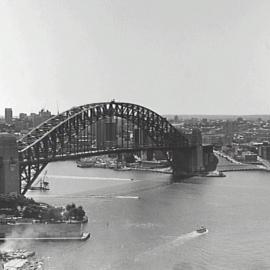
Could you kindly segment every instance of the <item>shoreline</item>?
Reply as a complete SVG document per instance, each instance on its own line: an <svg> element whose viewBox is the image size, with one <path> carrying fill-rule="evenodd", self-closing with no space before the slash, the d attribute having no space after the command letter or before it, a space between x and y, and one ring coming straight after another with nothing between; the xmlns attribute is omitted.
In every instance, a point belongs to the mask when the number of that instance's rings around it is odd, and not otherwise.
<svg viewBox="0 0 270 270"><path fill-rule="evenodd" d="M168 174L172 174L172 173L171 169L167 171L158 169L159 168L153 169L142 168L138 168L126 167L128 168L118 169L113 169L116 171L139 171L154 172Z"/></svg>

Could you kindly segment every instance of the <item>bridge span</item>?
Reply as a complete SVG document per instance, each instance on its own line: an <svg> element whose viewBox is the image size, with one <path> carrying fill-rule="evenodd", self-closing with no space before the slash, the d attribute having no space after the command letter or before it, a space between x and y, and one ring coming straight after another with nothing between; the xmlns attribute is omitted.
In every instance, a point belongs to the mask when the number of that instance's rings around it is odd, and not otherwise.
<svg viewBox="0 0 270 270"><path fill-rule="evenodd" d="M49 162L60 160L75 159L82 157L106 154L148 151L161 151L171 161L174 177L188 177L198 173L210 171L215 169L217 164L217 160L213 153L213 146L203 146L199 130L194 130L191 135L187 135L173 127L165 118L153 111L140 105L129 103L112 101L88 104L72 108L49 119L33 129L18 141L19 169L21 188L21 193L25 194L40 173Z"/></svg>

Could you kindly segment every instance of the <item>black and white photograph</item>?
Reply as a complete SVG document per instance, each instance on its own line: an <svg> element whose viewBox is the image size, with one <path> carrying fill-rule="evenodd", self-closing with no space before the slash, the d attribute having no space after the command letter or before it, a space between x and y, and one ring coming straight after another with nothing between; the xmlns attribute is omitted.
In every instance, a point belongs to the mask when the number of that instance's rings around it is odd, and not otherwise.
<svg viewBox="0 0 270 270"><path fill-rule="evenodd" d="M270 0L0 0L0 270L270 270L270 17Z"/></svg>

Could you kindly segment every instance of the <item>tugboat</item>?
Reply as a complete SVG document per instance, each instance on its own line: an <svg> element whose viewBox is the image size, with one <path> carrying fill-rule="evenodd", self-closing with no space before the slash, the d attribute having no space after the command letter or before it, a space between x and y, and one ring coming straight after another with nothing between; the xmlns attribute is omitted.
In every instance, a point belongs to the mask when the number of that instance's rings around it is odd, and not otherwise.
<svg viewBox="0 0 270 270"><path fill-rule="evenodd" d="M204 226L200 226L202 227L196 230L196 232L200 234L203 234L208 232L208 231Z"/></svg>
<svg viewBox="0 0 270 270"><path fill-rule="evenodd" d="M87 240L90 236L90 233L89 232L85 232L81 231L83 230L83 225L81 222L81 227L80 232L81 230L80 236L80 240L83 241Z"/></svg>
<svg viewBox="0 0 270 270"><path fill-rule="evenodd" d="M81 236L80 240L83 241L87 240L90 236L90 233L88 232L83 232Z"/></svg>

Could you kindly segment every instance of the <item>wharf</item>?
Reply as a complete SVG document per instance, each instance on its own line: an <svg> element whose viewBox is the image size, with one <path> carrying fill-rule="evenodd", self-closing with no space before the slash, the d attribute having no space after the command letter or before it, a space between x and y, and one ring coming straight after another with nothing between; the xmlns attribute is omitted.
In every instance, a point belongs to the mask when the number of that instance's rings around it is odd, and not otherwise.
<svg viewBox="0 0 270 270"><path fill-rule="evenodd" d="M270 167L266 167L264 163L258 164L247 164L239 162L235 160L230 157L228 157L222 153L215 151L215 153L218 158L219 162L217 166L217 170L222 172L237 171L270 171Z"/></svg>
<svg viewBox="0 0 270 270"><path fill-rule="evenodd" d="M217 167L218 171L224 172L235 171L267 171L267 169L265 168L254 165L250 165L246 164L242 165L230 164L232 165L221 165Z"/></svg>
<svg viewBox="0 0 270 270"><path fill-rule="evenodd" d="M0 238L0 241L23 241L27 240L32 241L32 240L41 241L52 241L75 240L82 240L82 237L80 236L76 237L10 237Z"/></svg>

